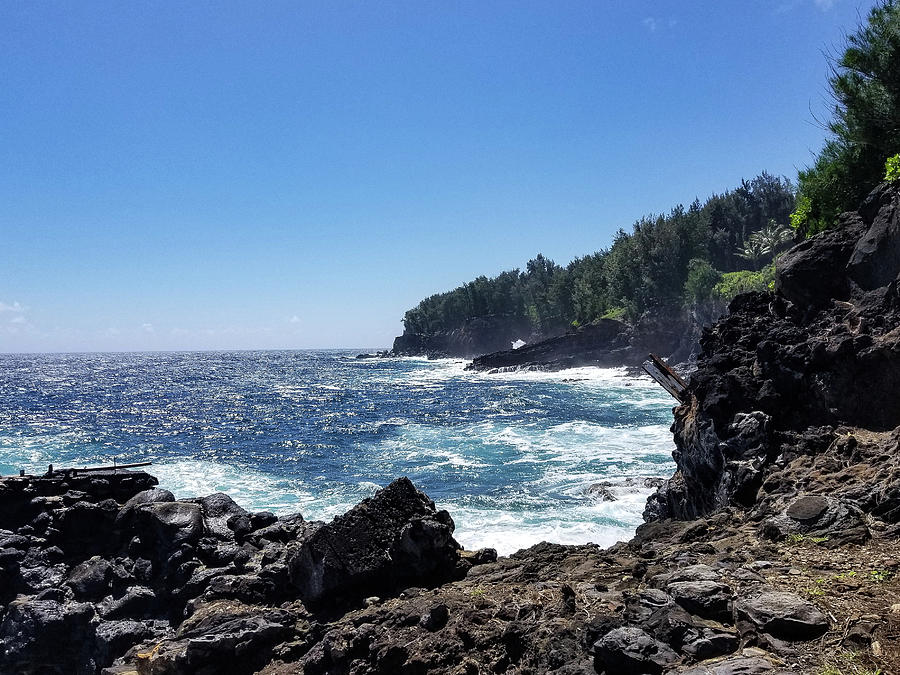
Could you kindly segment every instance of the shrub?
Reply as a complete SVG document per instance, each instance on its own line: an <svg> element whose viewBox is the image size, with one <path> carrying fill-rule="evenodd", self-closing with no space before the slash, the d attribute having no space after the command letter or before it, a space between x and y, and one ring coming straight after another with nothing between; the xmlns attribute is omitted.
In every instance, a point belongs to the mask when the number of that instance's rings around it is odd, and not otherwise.
<svg viewBox="0 0 900 675"><path fill-rule="evenodd" d="M789 216L791 228L797 229L805 228L810 218L811 206L811 198L807 195L801 195L797 198L795 210Z"/></svg>
<svg viewBox="0 0 900 675"><path fill-rule="evenodd" d="M625 318L626 312L625 308L621 307L613 307L606 312L601 318L606 319L622 320Z"/></svg>
<svg viewBox="0 0 900 675"><path fill-rule="evenodd" d="M891 182L900 181L900 153L892 156L887 159L885 167L885 180Z"/></svg>
<svg viewBox="0 0 900 675"><path fill-rule="evenodd" d="M712 292L714 296L728 302L741 293L753 291L765 292L774 290L775 269L774 263L766 266L761 271L745 270L723 274L721 281L715 285Z"/></svg>

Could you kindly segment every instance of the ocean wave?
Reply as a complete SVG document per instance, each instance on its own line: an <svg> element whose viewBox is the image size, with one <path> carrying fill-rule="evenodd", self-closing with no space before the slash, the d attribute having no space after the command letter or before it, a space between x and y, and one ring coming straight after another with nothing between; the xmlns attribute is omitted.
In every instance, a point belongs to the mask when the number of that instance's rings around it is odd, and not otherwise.
<svg viewBox="0 0 900 675"><path fill-rule="evenodd" d="M570 512L551 514L544 513L514 512L499 510L477 510L454 507L452 503L438 505L450 511L456 525L455 537L464 548L471 550L488 547L496 549L500 555L508 555L516 551L545 541L562 544L580 544L593 543L605 547L632 536L636 523L596 514L586 514L576 515Z"/></svg>
<svg viewBox="0 0 900 675"><path fill-rule="evenodd" d="M223 491L249 510L271 510L281 515L299 511L308 519L331 519L399 476L407 476L455 517L461 542L469 548L491 544L505 553L546 539L563 543L609 543L628 536L638 522L649 490L642 479L672 474L671 401L654 383L623 368L586 367L557 372L479 373L465 370L466 360L411 358L356 360L347 352L256 352L242 353L115 355L13 359L0 379L0 473L43 472L48 465L79 466L152 459L151 473L180 498ZM616 501L604 502L587 492L593 483L607 483Z"/></svg>

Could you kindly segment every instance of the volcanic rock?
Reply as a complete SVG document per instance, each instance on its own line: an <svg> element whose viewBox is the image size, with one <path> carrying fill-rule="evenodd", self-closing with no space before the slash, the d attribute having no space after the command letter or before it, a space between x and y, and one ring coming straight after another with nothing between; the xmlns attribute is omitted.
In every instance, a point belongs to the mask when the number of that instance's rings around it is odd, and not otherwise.
<svg viewBox="0 0 900 675"><path fill-rule="evenodd" d="M433 502L415 488L408 479L402 477L332 522L308 529L298 544L292 548L288 560L290 579L303 601L314 605L325 597L362 598L373 593L382 593L404 582L432 586L452 578L457 572L460 545L452 538L454 524L447 511L437 511Z"/></svg>
<svg viewBox="0 0 900 675"><path fill-rule="evenodd" d="M816 606L795 594L781 591L765 590L745 599L738 600L735 608L738 619L747 620L759 630L779 638L791 640L815 638L825 632L829 626L827 618Z"/></svg>
<svg viewBox="0 0 900 675"><path fill-rule="evenodd" d="M660 673L678 660L677 654L666 645L654 639L642 630L635 627L622 627L611 631L594 643L595 665L598 672L604 672L608 675L618 674L633 675Z"/></svg>

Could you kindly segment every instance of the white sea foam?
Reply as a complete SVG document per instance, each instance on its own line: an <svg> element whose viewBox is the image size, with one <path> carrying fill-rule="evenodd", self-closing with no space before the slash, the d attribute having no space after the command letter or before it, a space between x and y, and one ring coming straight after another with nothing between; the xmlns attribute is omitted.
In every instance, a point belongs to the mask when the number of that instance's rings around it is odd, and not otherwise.
<svg viewBox="0 0 900 675"><path fill-rule="evenodd" d="M161 486L172 491L176 498L185 498L224 492L244 507L251 510L269 510L279 514L295 512L315 499L313 492L303 487L298 481L278 478L265 473L219 462L184 459L164 462L154 466L152 472L159 480Z"/></svg>
<svg viewBox="0 0 900 675"><path fill-rule="evenodd" d="M458 507L451 503L438 505L450 511L456 524L455 538L467 549L472 550L486 547L495 548L500 555L508 555L518 550L532 546L543 541L562 544L577 544L594 543L604 547L631 537L637 522L609 522L601 512L576 514L569 510L552 515L543 513L539 518L532 513Z"/></svg>

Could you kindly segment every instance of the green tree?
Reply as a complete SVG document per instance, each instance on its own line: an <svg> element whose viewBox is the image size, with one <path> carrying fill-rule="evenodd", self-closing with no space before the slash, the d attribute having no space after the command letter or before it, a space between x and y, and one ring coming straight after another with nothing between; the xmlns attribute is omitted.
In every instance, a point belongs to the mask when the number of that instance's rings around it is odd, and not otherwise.
<svg viewBox="0 0 900 675"><path fill-rule="evenodd" d="M576 320L580 326L607 316L634 320L650 310L682 308L687 298L699 298L706 293L716 271L733 272L748 266L740 257L748 241L761 248L752 260L755 270L776 250L784 229L772 224L785 221L795 202L791 182L763 173L735 189L712 197L703 203L695 199L687 209L678 205L666 215L646 216L635 223L629 233L620 228L610 248L575 260L564 268L540 254L528 262L524 270L508 270L492 278L481 276L453 290L427 297L403 316L406 331L425 335L461 329L473 320L488 317L507 322L518 330L527 327L544 335L568 328Z"/></svg>
<svg viewBox="0 0 900 675"><path fill-rule="evenodd" d="M689 262L687 279L684 286L684 294L685 302L691 306L701 305L708 302L712 297L713 288L722 280L722 274L713 268L707 260L701 259L694 259Z"/></svg>
<svg viewBox="0 0 900 675"><path fill-rule="evenodd" d="M885 180L891 182L900 181L900 153L887 158L885 165Z"/></svg>
<svg viewBox="0 0 900 675"><path fill-rule="evenodd" d="M831 136L811 167L799 173L799 193L801 209L796 210L791 223L808 236L831 226L840 212L854 209L870 190L883 179L885 158L900 152L900 2L896 0L881 0L869 13L866 23L848 37L845 51L833 64L829 85L834 101L832 117L828 125Z"/></svg>

